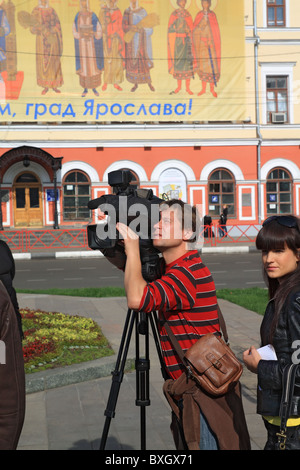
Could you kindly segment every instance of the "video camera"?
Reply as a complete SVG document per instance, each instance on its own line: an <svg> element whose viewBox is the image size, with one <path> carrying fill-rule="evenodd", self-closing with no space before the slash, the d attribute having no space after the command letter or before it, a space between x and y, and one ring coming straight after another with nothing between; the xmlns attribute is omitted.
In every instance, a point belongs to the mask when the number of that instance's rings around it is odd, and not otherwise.
<svg viewBox="0 0 300 470"><path fill-rule="evenodd" d="M116 227L117 222L122 222L134 230L139 236L140 252L142 267L142 274L145 280L150 282L158 278L163 274L164 268L164 261L157 249L153 247L152 240L152 231L154 224L158 222L159 218L159 206L162 200L153 194L153 190L141 189L135 189L130 184L132 180L132 173L128 170L119 170L108 173L108 183L113 188L114 194L104 195L96 199L89 201L88 208L92 210L99 209L107 217L102 223L87 226L88 243L90 248L94 250L100 250L108 260L117 266L121 269L125 269L126 258L124 246L119 237L119 233Z"/></svg>

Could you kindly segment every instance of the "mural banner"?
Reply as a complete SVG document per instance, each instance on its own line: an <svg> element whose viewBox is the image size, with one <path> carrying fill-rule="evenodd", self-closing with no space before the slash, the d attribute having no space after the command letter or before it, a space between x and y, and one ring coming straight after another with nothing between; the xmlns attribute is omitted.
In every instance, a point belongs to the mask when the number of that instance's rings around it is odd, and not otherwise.
<svg viewBox="0 0 300 470"><path fill-rule="evenodd" d="M0 122L177 122L246 120L244 2L239 0L5 0L0 1Z"/></svg>

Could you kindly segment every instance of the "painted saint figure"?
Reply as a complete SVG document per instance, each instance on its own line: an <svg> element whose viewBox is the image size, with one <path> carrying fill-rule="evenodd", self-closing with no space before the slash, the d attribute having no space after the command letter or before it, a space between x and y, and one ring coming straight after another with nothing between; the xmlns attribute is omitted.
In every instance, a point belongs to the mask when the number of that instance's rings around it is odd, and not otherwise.
<svg viewBox="0 0 300 470"><path fill-rule="evenodd" d="M101 76L104 65L103 60L103 48L102 29L96 14L89 9L89 0L80 0L80 10L77 14L73 26L73 34L75 42L76 67L76 71L79 76L80 84L84 90L82 94L83 98L88 93L88 89L92 89L94 94L97 96L99 95L97 89L101 84Z"/></svg>
<svg viewBox="0 0 300 470"><path fill-rule="evenodd" d="M178 93L181 89L183 79L186 83L186 90L191 96L193 93L190 89L190 81L194 74L193 70L194 64L193 48L192 41L193 21L189 12L185 8L188 0L177 0L177 4L179 8L172 12L169 20L168 31L168 68L169 72L177 81L177 87L174 93Z"/></svg>
<svg viewBox="0 0 300 470"><path fill-rule="evenodd" d="M104 84L101 90L105 91L108 84L112 84L117 90L122 91L120 84L124 79L124 57L125 53L124 36L122 25L122 14L117 5L118 0L106 0L106 4L101 9L99 15L100 22L102 27L103 35L104 65Z"/></svg>
<svg viewBox="0 0 300 470"><path fill-rule="evenodd" d="M130 5L125 11L123 17L123 25L125 44L125 59L126 77L129 83L134 85L131 90L133 93L137 89L139 84L148 84L151 91L156 91L155 90L152 84L150 71L153 67L152 46L152 42L151 37L153 33L153 27L158 24L158 19L156 14L148 15L145 9L139 6L138 0L131 0Z"/></svg>
<svg viewBox="0 0 300 470"><path fill-rule="evenodd" d="M53 8L49 6L49 0L39 0L38 5L32 12L31 17L31 23L30 30L32 34L36 35L36 63L37 85L43 88L42 94L45 95L51 88L55 93L60 93L59 87L63 86L63 78L61 64L61 58L63 50L63 42L61 25L57 14Z"/></svg>
<svg viewBox="0 0 300 470"><path fill-rule="evenodd" d="M210 83L210 90L213 96L218 97L215 88L220 79L221 61L221 43L219 26L215 13L210 10L211 4L211 0L202 0L201 3L203 8L204 9L197 14L194 22L193 39L196 63L194 70L199 76L199 77L202 82L202 89L198 95L199 96L206 92L207 83Z"/></svg>
<svg viewBox="0 0 300 470"><path fill-rule="evenodd" d="M10 32L10 26L5 12L1 6L0 7L0 84L3 83L3 78L1 73L5 71L6 69L6 36L8 36ZM2 92L0 92L0 97L2 100ZM3 94L5 95L5 91Z"/></svg>

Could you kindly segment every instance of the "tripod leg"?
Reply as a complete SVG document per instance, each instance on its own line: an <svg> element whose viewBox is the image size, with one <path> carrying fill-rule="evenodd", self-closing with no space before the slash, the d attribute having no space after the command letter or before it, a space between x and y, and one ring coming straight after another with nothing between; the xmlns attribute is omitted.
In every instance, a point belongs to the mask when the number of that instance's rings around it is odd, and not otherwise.
<svg viewBox="0 0 300 470"><path fill-rule="evenodd" d="M149 316L150 316L150 322L152 330L154 341L156 346L157 352L161 367L161 371L163 379L166 380L170 378L166 370L166 367L163 359L160 342L158 333L158 329L157 325L158 323L158 319L156 313L157 312L151 312Z"/></svg>
<svg viewBox="0 0 300 470"><path fill-rule="evenodd" d="M146 450L146 409L145 407L150 405L149 392L149 372L150 368L149 351L149 338L148 319L148 315L144 313L140 313L140 322L136 324L136 406L140 406L140 426L141 450ZM144 336L144 357L140 358L140 336Z"/></svg>
<svg viewBox="0 0 300 470"><path fill-rule="evenodd" d="M120 388L123 378L125 365L134 324L136 321L136 360L135 364L136 372L136 405L140 407L141 443L141 450L146 450L146 406L150 406L149 389L149 372L150 368L149 349L149 330L148 323L149 317L158 354L160 361L163 378L167 378L159 342L157 330L157 317L154 317L155 311L148 314L141 312L136 312L129 309L127 315L115 369L112 374L112 383L107 406L105 413L106 418L99 450L104 450L111 421L115 414L115 410ZM140 358L140 337L144 335L144 357Z"/></svg>
<svg viewBox="0 0 300 470"><path fill-rule="evenodd" d="M157 322L157 318L154 311L148 314L139 311L139 317L140 321L136 325L136 405L141 407L140 412L141 442L141 450L146 450L146 406L150 406L150 398L149 375L150 368L149 349L149 318L157 351L161 366L162 375L164 379L168 378L162 356L159 338L158 339ZM144 357L140 358L140 344L139 340L141 335L144 335Z"/></svg>
<svg viewBox="0 0 300 470"><path fill-rule="evenodd" d="M106 417L105 424L103 430L100 446L100 450L104 450L106 443L111 420L115 415L115 410L119 393L120 388L123 378L124 374L124 370L128 352L131 336L133 329L136 313L128 309L124 330L117 358L115 370L112 373L112 383L108 400L107 407L104 414Z"/></svg>

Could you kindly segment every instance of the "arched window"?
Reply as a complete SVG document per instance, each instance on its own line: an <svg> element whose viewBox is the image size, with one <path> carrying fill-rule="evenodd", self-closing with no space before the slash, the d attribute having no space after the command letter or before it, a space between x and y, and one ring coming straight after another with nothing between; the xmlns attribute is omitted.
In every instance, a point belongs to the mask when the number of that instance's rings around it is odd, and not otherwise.
<svg viewBox="0 0 300 470"><path fill-rule="evenodd" d="M15 179L15 183L39 183L38 179L37 178L34 174L25 172L18 176L16 180Z"/></svg>
<svg viewBox="0 0 300 470"><path fill-rule="evenodd" d="M176 168L170 168L163 171L160 176L159 181L159 196L163 199L180 199L187 202L187 183L185 174L180 170Z"/></svg>
<svg viewBox="0 0 300 470"><path fill-rule="evenodd" d="M80 220L82 221L89 220L90 212L87 206L88 202L90 199L90 181L87 175L81 171L77 170L68 173L65 177L63 183L63 217L65 221L71 221Z"/></svg>
<svg viewBox="0 0 300 470"><path fill-rule="evenodd" d="M217 169L211 173L208 180L209 190L209 215L212 217L219 217L223 209L223 205L227 204L228 212L228 216L235 217L235 180L232 174L228 170L224 169Z"/></svg>
<svg viewBox="0 0 300 470"><path fill-rule="evenodd" d="M292 193L292 178L289 172L284 169L280 168L273 169L268 175L266 186L267 210L267 215L280 214L293 214Z"/></svg>

